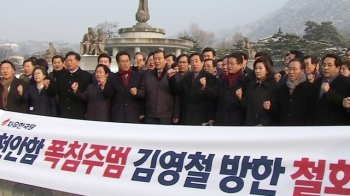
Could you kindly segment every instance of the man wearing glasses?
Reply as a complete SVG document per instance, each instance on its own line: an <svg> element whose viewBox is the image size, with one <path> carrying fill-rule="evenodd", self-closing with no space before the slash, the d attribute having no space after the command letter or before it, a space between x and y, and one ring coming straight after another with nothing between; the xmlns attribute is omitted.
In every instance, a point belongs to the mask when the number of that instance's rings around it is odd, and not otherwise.
<svg viewBox="0 0 350 196"><path fill-rule="evenodd" d="M339 73L342 62L341 58L337 55L333 54L326 54L322 59L322 67L323 77L316 80L315 85L319 88L317 99L316 97L315 125L324 126L349 125L350 123L348 119L349 117L349 110L343 106L343 101L345 98L350 97L350 81L344 76Z"/></svg>

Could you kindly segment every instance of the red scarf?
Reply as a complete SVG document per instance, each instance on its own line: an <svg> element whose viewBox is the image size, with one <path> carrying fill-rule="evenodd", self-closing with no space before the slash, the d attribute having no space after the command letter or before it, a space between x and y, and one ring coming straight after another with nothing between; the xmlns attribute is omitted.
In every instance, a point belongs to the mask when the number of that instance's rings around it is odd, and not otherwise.
<svg viewBox="0 0 350 196"><path fill-rule="evenodd" d="M242 74L242 72L240 71L236 72L238 73L231 74L229 73L227 77L228 77L229 83L230 88L237 80Z"/></svg>
<svg viewBox="0 0 350 196"><path fill-rule="evenodd" d="M118 71L118 73L121 77L124 85L126 89L128 86L130 81L132 69L130 66L129 70L125 71ZM124 79L126 74L128 74L127 79L127 81Z"/></svg>

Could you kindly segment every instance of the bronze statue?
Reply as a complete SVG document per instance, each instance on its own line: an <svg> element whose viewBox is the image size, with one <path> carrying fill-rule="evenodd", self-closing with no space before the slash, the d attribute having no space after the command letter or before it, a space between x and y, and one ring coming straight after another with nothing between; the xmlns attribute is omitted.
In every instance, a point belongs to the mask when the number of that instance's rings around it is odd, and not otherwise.
<svg viewBox="0 0 350 196"><path fill-rule="evenodd" d="M248 58L249 60L253 60L255 57L256 52L252 47L250 41L248 37L245 37L243 42L242 45L242 51L247 53L248 54Z"/></svg>
<svg viewBox="0 0 350 196"><path fill-rule="evenodd" d="M51 62L53 55L54 57L57 53L57 52L52 42L50 42L49 45L49 49L47 50L46 51L44 55L43 56L44 59L49 63Z"/></svg>
<svg viewBox="0 0 350 196"><path fill-rule="evenodd" d="M95 53L95 55L99 55L103 53L105 53L105 36L103 30L102 32L102 28L100 28L97 30L97 34L94 40L93 41L93 46L91 48L89 53L91 54Z"/></svg>
<svg viewBox="0 0 350 196"><path fill-rule="evenodd" d="M96 37L94 32L93 31L92 27L89 27L88 29L88 33L84 34L82 41L80 45L80 51L81 55L86 55L84 54L91 55L91 48L93 44L95 39L97 39L94 37Z"/></svg>
<svg viewBox="0 0 350 196"><path fill-rule="evenodd" d="M140 0L139 2L139 6L138 10L136 14L136 20L140 23L146 23L150 18L150 16L148 6L148 0Z"/></svg>

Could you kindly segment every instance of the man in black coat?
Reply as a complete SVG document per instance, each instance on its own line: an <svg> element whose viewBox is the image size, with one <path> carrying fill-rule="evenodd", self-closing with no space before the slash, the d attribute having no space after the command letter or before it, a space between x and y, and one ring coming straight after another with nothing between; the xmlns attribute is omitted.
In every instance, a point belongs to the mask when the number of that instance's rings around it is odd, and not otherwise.
<svg viewBox="0 0 350 196"><path fill-rule="evenodd" d="M1 62L0 66L1 70L0 91L0 109L15 112L27 113L28 111L28 106L26 102L21 99L20 92L25 92L27 89L28 84L24 81L16 78L15 75L15 67L13 63L7 60L5 60Z"/></svg>
<svg viewBox="0 0 350 196"><path fill-rule="evenodd" d="M272 110L279 118L279 125L284 126L308 126L313 125L315 110L315 99L318 93L315 85L309 82L305 73L306 66L302 60L298 59L294 59L289 62L288 69L288 76L286 84L280 86L272 103L264 103L265 110Z"/></svg>
<svg viewBox="0 0 350 196"><path fill-rule="evenodd" d="M242 69L243 58L240 53L236 53L228 56L228 77L220 78L217 83L213 88L207 87L204 89L204 93L213 96L216 100L217 105L215 121L215 125L222 126L240 126L244 125L246 111L241 107L240 101L236 95L236 91L240 88L244 94L247 86L251 79L243 74Z"/></svg>
<svg viewBox="0 0 350 196"><path fill-rule="evenodd" d="M318 90L318 95L315 101L316 102L315 119L315 125L324 126L346 125L350 125L349 118L349 110L343 107L343 100L348 97L350 97L350 80L343 76L339 73L342 62L341 58L339 56L332 54L326 54L322 59L322 65L323 77L316 80L315 84Z"/></svg>
<svg viewBox="0 0 350 196"><path fill-rule="evenodd" d="M213 87L216 82L216 78L211 74L203 70L204 58L202 54L196 53L192 53L190 57L190 63L192 68L192 72L188 73L180 82L176 83L176 80L174 76L176 72L172 69L168 71L168 76L171 87L175 89L179 94L181 102L181 124L188 125L201 125L208 122L213 125L215 117L215 103L213 98L203 93L203 87L200 80L206 80L206 87Z"/></svg>
<svg viewBox="0 0 350 196"><path fill-rule="evenodd" d="M139 123L142 116L144 116L143 109L143 101L136 96L135 89L139 89L142 82L143 72L133 71L130 62L130 55L126 52L120 51L116 56L116 60L118 64L119 71L111 76L108 77L106 85L104 91L105 96L112 97L111 116L111 122L132 123Z"/></svg>
<svg viewBox="0 0 350 196"><path fill-rule="evenodd" d="M67 72L60 74L55 83L55 85L50 85L48 89L49 94L57 94L59 101L59 116L64 118L79 119L85 119L85 117L87 106L86 102L79 100L75 95L72 89L71 90L71 85L75 82L79 84L78 90L82 93L86 90L89 85L93 83L92 76L89 72L82 70L79 66L80 60L81 58L79 54L74 52L68 52L65 57L65 61Z"/></svg>
<svg viewBox="0 0 350 196"><path fill-rule="evenodd" d="M165 54L163 50L158 50L154 52L154 61L156 69L153 70L145 74L140 89L137 90L137 95L141 98L145 99L146 103L146 117L145 122L148 124L162 124L169 125L173 123L178 123L180 110L179 100L177 96L169 85L167 75L168 68L166 67Z"/></svg>

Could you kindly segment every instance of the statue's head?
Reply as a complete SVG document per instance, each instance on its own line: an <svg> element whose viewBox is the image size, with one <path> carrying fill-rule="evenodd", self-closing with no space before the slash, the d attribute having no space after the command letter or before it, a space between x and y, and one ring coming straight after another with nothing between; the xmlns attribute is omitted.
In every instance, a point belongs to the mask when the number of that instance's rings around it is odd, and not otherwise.
<svg viewBox="0 0 350 196"><path fill-rule="evenodd" d="M49 42L49 46L53 46L53 43L51 42Z"/></svg>
<svg viewBox="0 0 350 196"><path fill-rule="evenodd" d="M93 28L91 27L88 28L88 33L93 33Z"/></svg>
<svg viewBox="0 0 350 196"><path fill-rule="evenodd" d="M249 38L247 37L245 37L244 40L245 42L249 42Z"/></svg>
<svg viewBox="0 0 350 196"><path fill-rule="evenodd" d="M99 34L102 34L102 28L98 28L98 30L97 30Z"/></svg>

